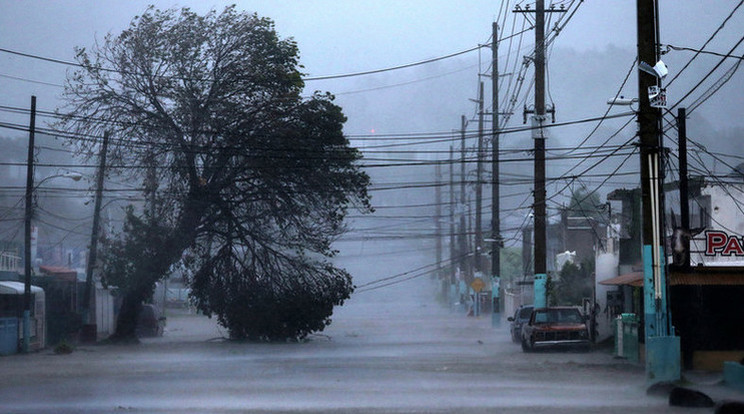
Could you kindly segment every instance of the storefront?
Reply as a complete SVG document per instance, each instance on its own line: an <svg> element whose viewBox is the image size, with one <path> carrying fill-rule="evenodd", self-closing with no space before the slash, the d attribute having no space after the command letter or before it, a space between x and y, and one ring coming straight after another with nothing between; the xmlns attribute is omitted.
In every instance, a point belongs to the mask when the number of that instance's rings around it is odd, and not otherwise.
<svg viewBox="0 0 744 414"><path fill-rule="evenodd" d="M725 361L741 361L744 357L744 313L742 309L742 300L744 296L744 267L699 266L686 269L670 269L670 303L673 324L681 341L683 364L684 369L721 370Z"/></svg>

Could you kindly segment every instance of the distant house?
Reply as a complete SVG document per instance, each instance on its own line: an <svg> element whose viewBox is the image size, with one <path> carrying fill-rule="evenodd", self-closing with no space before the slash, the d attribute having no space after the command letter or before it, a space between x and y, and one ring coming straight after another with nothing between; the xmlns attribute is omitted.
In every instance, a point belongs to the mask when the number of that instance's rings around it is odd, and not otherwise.
<svg viewBox="0 0 744 414"><path fill-rule="evenodd" d="M559 268L565 261L558 257L565 257L568 252L572 262L579 264L586 263L594 264L596 251L608 248L603 236L607 231L607 223L587 215L577 215L566 208L561 210L559 220L548 223L546 231L547 241L546 251L547 261L547 272L555 281L561 269ZM532 282L534 274L532 254L534 249L533 235L535 229L531 224L522 229L522 258L524 273L522 280L508 286L505 303L505 314L510 315L522 304L532 304L534 299Z"/></svg>

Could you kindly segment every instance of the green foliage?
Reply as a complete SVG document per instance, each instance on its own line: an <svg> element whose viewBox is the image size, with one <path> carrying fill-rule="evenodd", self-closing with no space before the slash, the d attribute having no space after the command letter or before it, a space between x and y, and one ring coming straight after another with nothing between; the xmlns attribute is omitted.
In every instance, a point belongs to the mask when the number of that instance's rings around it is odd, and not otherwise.
<svg viewBox="0 0 744 414"><path fill-rule="evenodd" d="M117 342L137 342L135 330L141 303L149 299L153 294L156 282L166 276L171 262L178 251L172 249L173 244L168 241L173 235L171 230L152 221L146 222L136 215L133 206L127 206L122 238L112 238L104 241L103 262L101 281L106 286L113 286L122 298L122 302L116 331L111 339Z"/></svg>
<svg viewBox="0 0 744 414"><path fill-rule="evenodd" d="M278 341L290 339L299 340L314 332L322 331L331 321L330 317L335 305L341 305L349 296L352 290L351 277L346 272L324 265L302 271L286 269L289 273L280 278L266 274L248 274L236 272L237 263L227 263L219 260L210 260L211 266L203 266L195 276L193 287L193 294L197 307L208 314L215 313L220 323L228 329L232 339L246 339L256 341Z"/></svg>
<svg viewBox="0 0 744 414"><path fill-rule="evenodd" d="M54 353L60 355L62 355L71 354L75 349L73 345L66 341L60 341L54 348Z"/></svg>
<svg viewBox="0 0 744 414"><path fill-rule="evenodd" d="M126 209L126 216L121 239L112 238L106 241L105 257L103 261L104 267L101 280L104 286L113 286L126 295L137 291L144 299L152 295L155 282L163 277L163 266L157 266L154 260L160 253L159 251L169 233L164 227L150 223L146 223L136 215L133 207L129 205Z"/></svg>
<svg viewBox="0 0 744 414"><path fill-rule="evenodd" d="M124 290L124 302L116 333L131 337L138 304L152 293L155 281L167 274L171 266L181 263L193 288L193 298L203 312L216 315L233 337L262 339L299 338L326 325L333 306L348 298L352 289L348 274L325 261L334 254L330 243L344 231L343 221L350 204L370 212L367 190L369 178L356 163L362 156L341 133L345 117L331 95L318 93L304 99L298 53L295 42L278 38L272 20L236 11L235 6L201 16L188 9L162 11L151 7L118 36L109 36L94 51L79 50L78 60L86 66L69 78L65 93L70 107L62 125L72 132L90 135L112 128L112 164L148 167L123 170L132 179L144 179L149 206L144 214L129 210L122 238L109 241L104 272L106 281ZM83 153L94 153L95 140L73 141Z"/></svg>
<svg viewBox="0 0 744 414"><path fill-rule="evenodd" d="M517 247L505 247L500 249L501 259L501 274L502 280L521 280L524 274L522 259L522 249Z"/></svg>
<svg viewBox="0 0 744 414"><path fill-rule="evenodd" d="M552 299L554 305L581 305L583 298L591 297L593 290L593 269L590 262L584 262L580 266L573 263L567 262L560 271L558 280L553 282L552 292L553 294Z"/></svg>
<svg viewBox="0 0 744 414"><path fill-rule="evenodd" d="M568 209L570 215L575 217L598 218L602 216L603 213L602 206L599 195L595 192L589 192L585 189L581 189L572 193L570 203Z"/></svg>
<svg viewBox="0 0 744 414"><path fill-rule="evenodd" d="M556 286L555 281L552 275L548 275L546 279L545 285L546 303L547 306L553 306L558 303L557 298Z"/></svg>

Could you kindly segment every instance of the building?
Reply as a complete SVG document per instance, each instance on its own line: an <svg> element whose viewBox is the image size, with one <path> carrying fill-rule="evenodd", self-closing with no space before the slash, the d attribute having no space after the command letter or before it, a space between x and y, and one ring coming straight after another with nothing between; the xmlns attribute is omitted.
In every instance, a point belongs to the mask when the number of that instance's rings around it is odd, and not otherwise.
<svg viewBox="0 0 744 414"><path fill-rule="evenodd" d="M681 340L683 364L685 368L716 370L722 369L724 361L741 361L744 357L744 313L741 308L741 302L744 296L744 208L740 200L744 199L744 175L732 175L726 181L698 178L690 180L690 226L694 229L682 229L690 239L688 252L682 252L682 260L672 244L676 229L669 228L667 235L671 241L668 252L671 315L673 323ZM667 203L668 209L667 216L678 215L678 205Z"/></svg>
<svg viewBox="0 0 744 414"><path fill-rule="evenodd" d="M665 186L666 203L664 233L667 270L669 309L676 336L680 337L683 366L687 369L722 370L724 361L741 361L744 357L744 316L740 304L744 293L744 208L739 201L744 193L744 180L733 177L725 182L708 180L701 178L691 179L689 196L690 228L681 229L679 192L676 182ZM619 248L615 254L598 259L596 293L595 298L601 309L600 318L600 339L613 336L611 320L621 313L634 313L641 319L639 337L643 341L643 274L641 266L640 189L611 191L607 199L621 203L621 214L614 217L618 232L607 236L615 239ZM689 238L689 249L680 247L680 235Z"/></svg>

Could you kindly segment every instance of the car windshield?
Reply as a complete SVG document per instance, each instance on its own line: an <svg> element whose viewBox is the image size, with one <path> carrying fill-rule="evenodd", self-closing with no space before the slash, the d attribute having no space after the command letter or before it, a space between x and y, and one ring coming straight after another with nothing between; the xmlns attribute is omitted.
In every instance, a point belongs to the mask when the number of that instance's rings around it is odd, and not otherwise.
<svg viewBox="0 0 744 414"><path fill-rule="evenodd" d="M521 308L518 315L519 319L527 319L529 318L531 314L533 309L530 307L524 307L526 308Z"/></svg>
<svg viewBox="0 0 744 414"><path fill-rule="evenodd" d="M582 319L580 313L574 309L544 309L536 312L534 320L535 323L546 323L550 324L555 323L581 323Z"/></svg>

